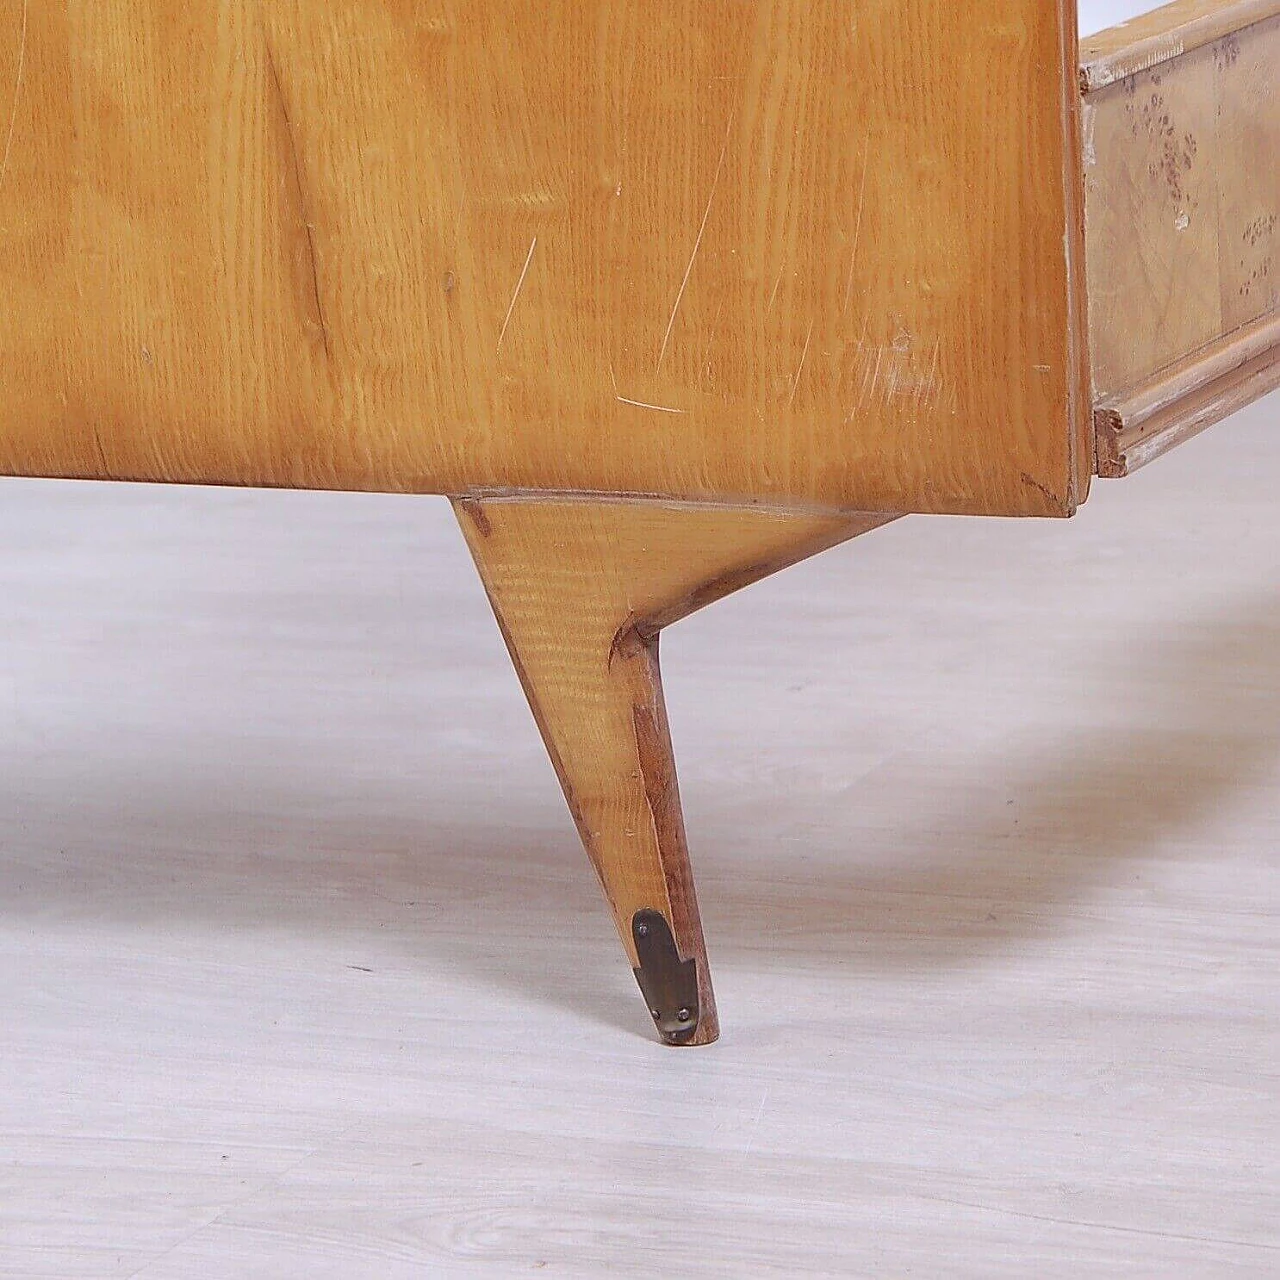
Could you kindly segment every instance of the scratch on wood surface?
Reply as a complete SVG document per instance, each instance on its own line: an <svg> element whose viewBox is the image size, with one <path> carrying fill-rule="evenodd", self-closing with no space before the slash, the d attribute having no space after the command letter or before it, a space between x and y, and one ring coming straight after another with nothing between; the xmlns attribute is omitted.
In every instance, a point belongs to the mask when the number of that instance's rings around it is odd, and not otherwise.
<svg viewBox="0 0 1280 1280"><path fill-rule="evenodd" d="M658 356L655 372L659 371L663 362L675 321L701 245L726 157L729 137L729 127L727 127L725 138L716 168L706 206L692 251L674 303Z"/></svg>
<svg viewBox="0 0 1280 1280"><path fill-rule="evenodd" d="M24 0L23 5L16 77L3 157L0 161L0 189L2 189L10 159L11 152L24 77L28 27L29 0Z"/></svg>
<svg viewBox="0 0 1280 1280"><path fill-rule="evenodd" d="M686 413L684 409L650 403L623 396L619 390L615 371L611 361L608 367L616 401L630 406L664 413L680 415Z"/></svg>
<svg viewBox="0 0 1280 1280"><path fill-rule="evenodd" d="M791 408L795 400L800 380L805 364L810 346L815 321L811 319L797 370L793 378L790 394L788 400L788 408Z"/></svg>
<svg viewBox="0 0 1280 1280"><path fill-rule="evenodd" d="M901 336L889 346L877 346L874 362L860 343L859 350L862 378L857 401L844 420L850 424L870 399L879 398L885 406L909 400L912 417L917 417L923 407L935 407L941 399L942 383L939 374L941 339L935 339L927 369L914 358L917 344L907 341Z"/></svg>
<svg viewBox="0 0 1280 1280"><path fill-rule="evenodd" d="M777 296L785 269L785 266L780 268L772 290L766 310L765 315L768 316L771 312Z"/></svg>
<svg viewBox="0 0 1280 1280"><path fill-rule="evenodd" d="M111 474L100 432L95 422L92 427L92 435L100 468L100 478L105 479L110 478Z"/></svg>
<svg viewBox="0 0 1280 1280"><path fill-rule="evenodd" d="M918 415L922 407L934 407L939 403L942 393L942 382L939 375L941 340L935 340L927 371L914 359L913 345L899 339L889 346L877 345L874 361L861 340L858 345L858 363L861 369L861 379L857 399L844 420L850 424L869 401L878 398L887 406L896 400L910 400L913 414Z"/></svg>
<svg viewBox="0 0 1280 1280"><path fill-rule="evenodd" d="M877 355L870 383L869 392L864 378L863 398L859 403L859 409L866 398L867 394L874 395L879 382L880 370L884 355L885 348L881 345L877 350Z"/></svg>
<svg viewBox="0 0 1280 1280"><path fill-rule="evenodd" d="M537 236L534 234L525 261L517 282L499 333L495 354L500 353L510 321L530 267L537 244Z"/></svg>
<svg viewBox="0 0 1280 1280"><path fill-rule="evenodd" d="M851 408L845 420L846 424L851 423L864 404L866 396L868 374L870 365L865 353L863 344L859 343L858 359L861 369L861 378L857 401Z"/></svg>
<svg viewBox="0 0 1280 1280"><path fill-rule="evenodd" d="M633 399L617 394L616 398L618 402L635 407L670 414L682 414L687 413L685 409L648 403Z"/></svg>
<svg viewBox="0 0 1280 1280"><path fill-rule="evenodd" d="M309 274L317 322L320 328L324 353L327 361L332 359L330 334L324 311L319 281L317 257L312 223L294 131L276 61L270 42L264 36L263 45L277 103L284 123L299 214L303 226L308 254Z"/></svg>
<svg viewBox="0 0 1280 1280"><path fill-rule="evenodd" d="M916 406L918 412L921 399L927 399L930 404L936 403L939 388L936 381L940 354L941 340L935 340L929 372L926 379L917 385Z"/></svg>
<svg viewBox="0 0 1280 1280"><path fill-rule="evenodd" d="M869 164L869 144L864 143L862 172L857 212L844 298L841 311L846 311L850 302L858 251L864 206L867 171Z"/></svg>

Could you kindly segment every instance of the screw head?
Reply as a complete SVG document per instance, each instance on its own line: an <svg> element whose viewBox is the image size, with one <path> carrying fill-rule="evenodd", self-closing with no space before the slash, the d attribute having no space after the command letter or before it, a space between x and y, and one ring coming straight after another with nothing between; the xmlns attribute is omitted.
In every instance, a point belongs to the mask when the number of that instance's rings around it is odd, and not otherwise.
<svg viewBox="0 0 1280 1280"><path fill-rule="evenodd" d="M646 937L649 932L649 928L648 924L641 922L636 927L636 933L638 937Z"/></svg>
<svg viewBox="0 0 1280 1280"><path fill-rule="evenodd" d="M692 1019L691 1011L686 1007L681 1007L677 1012L677 1020L681 1022L686 1022Z"/></svg>

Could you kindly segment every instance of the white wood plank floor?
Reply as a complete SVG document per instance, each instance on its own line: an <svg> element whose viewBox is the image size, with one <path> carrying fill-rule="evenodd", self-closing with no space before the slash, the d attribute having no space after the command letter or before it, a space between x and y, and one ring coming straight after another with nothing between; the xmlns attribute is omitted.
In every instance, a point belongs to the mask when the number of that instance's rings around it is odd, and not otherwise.
<svg viewBox="0 0 1280 1280"><path fill-rule="evenodd" d="M710 1050L672 1051L656 1043L450 513L439 500L5 482L0 485L0 1276L73 1277L775 1276L1174 1277L1280 1274L1280 403L1275 396L1128 481L1104 483L1073 523L911 519L818 558L675 627L664 645L671 716L726 1036Z"/></svg>

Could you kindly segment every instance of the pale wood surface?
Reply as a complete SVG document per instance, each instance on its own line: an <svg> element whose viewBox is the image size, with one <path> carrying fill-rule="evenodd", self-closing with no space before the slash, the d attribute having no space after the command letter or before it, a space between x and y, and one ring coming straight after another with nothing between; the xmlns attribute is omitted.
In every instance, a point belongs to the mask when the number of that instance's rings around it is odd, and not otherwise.
<svg viewBox="0 0 1280 1280"><path fill-rule="evenodd" d="M422 1276L776 1275L1006 1277L1270 1277L1277 1271L1280 1102L1280 595L1280 403L1273 397L1120 486L1101 486L1073 524L908 520L774 577L670 629L664 645L665 679L726 1035L710 1050L675 1054L654 1042L477 578L445 503L428 500L4 483L0 499L0 1275L18 1278L417 1280Z"/></svg>
<svg viewBox="0 0 1280 1280"><path fill-rule="evenodd" d="M1144 434L1143 427L1134 432L1120 431L1111 442L1105 455L1101 450L1103 442L1100 432L1100 475L1127 476L1203 431L1231 416L1280 385L1280 363L1273 354L1245 363L1232 377L1210 385L1179 404L1176 414L1167 415L1155 424L1159 428L1154 434Z"/></svg>
<svg viewBox="0 0 1280 1280"><path fill-rule="evenodd" d="M457 514L581 836L594 865L632 968L640 964L631 927L638 911L658 910L670 925L681 959L696 961L700 1005L690 1045L714 1042L719 1028L687 846L659 667L658 640L661 628L778 570L885 523L885 517L827 517L644 501L494 499L456 503Z"/></svg>
<svg viewBox="0 0 1280 1280"><path fill-rule="evenodd" d="M1176 0L1164 6L1123 6L1117 20L1092 30L1083 25L1080 52L1082 86L1088 93L1144 70L1149 70L1263 20L1280 15L1280 0Z"/></svg>
<svg viewBox="0 0 1280 1280"><path fill-rule="evenodd" d="M547 0L355 0L342 6L254 0L211 5L162 0L72 6L0 0L0 111L12 103L13 129L0 186L0 472L457 493L490 486L812 502L838 508L1063 514L1087 492L1090 459L1075 202L1075 12L1072 0L1000 0L973 7L765 0L659 0L641 7Z"/></svg>
<svg viewBox="0 0 1280 1280"><path fill-rule="evenodd" d="M1124 477L1280 385L1280 313L1274 313L1171 367L1130 393L1108 398L1095 408L1098 449L1098 475Z"/></svg>
<svg viewBox="0 0 1280 1280"><path fill-rule="evenodd" d="M1084 104L1087 240L1091 353L1095 400L1144 395L1164 371L1203 351L1211 364L1244 326L1266 326L1280 308L1280 69L1280 17L1273 16L1090 94Z"/></svg>

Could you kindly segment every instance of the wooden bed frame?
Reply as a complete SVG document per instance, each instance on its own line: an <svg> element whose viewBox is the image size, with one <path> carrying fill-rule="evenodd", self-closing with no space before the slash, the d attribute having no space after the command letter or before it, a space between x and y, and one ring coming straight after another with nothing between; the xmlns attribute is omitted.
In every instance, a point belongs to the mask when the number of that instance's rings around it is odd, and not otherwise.
<svg viewBox="0 0 1280 1280"><path fill-rule="evenodd" d="M708 1043L719 1031L686 847L658 667L658 632L679 617L781 567L910 512L1067 517L1087 498L1092 475L1122 476L1280 382L1280 0L1185 0L1080 43L1073 0L871 3L802 0L662 0L623 6L576 0L353 0L349 3L0 0L0 474L433 493L450 496L657 1027L668 1043Z"/></svg>

